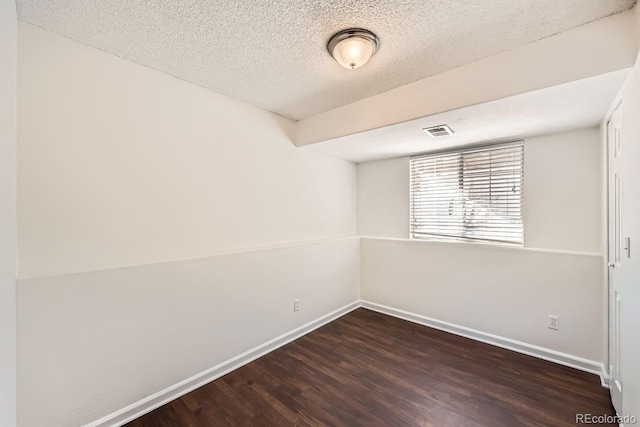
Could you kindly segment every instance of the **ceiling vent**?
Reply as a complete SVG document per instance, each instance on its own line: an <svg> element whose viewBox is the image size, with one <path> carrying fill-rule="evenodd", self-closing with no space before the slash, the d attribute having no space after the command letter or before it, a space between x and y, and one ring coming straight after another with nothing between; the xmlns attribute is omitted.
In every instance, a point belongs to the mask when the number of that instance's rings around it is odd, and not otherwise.
<svg viewBox="0 0 640 427"><path fill-rule="evenodd" d="M443 137L452 135L455 133L446 125L437 125L439 126L435 126L427 128L423 128L422 130L427 133L430 137L435 138Z"/></svg>

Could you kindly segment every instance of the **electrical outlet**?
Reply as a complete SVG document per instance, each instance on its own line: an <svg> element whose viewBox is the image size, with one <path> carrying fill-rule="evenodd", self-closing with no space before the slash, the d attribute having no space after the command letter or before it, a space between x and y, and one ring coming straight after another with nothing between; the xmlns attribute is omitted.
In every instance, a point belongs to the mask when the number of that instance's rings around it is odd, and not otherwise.
<svg viewBox="0 0 640 427"><path fill-rule="evenodd" d="M294 312L298 312L300 309L300 301L299 299L295 299L294 302Z"/></svg>
<svg viewBox="0 0 640 427"><path fill-rule="evenodd" d="M554 315L549 315L548 318L548 328L551 329L555 330L559 330L559 317Z"/></svg>

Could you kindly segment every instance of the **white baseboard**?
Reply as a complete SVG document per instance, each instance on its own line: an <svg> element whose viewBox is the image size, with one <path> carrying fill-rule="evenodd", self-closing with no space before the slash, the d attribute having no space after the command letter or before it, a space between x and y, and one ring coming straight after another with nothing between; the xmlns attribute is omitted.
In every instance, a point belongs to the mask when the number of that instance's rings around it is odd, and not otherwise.
<svg viewBox="0 0 640 427"><path fill-rule="evenodd" d="M603 363L590 360L564 353L491 334L413 313L364 300L361 300L361 306L370 310L454 334L538 358L600 376L602 386L608 388L608 379Z"/></svg>
<svg viewBox="0 0 640 427"><path fill-rule="evenodd" d="M599 373L602 387L605 388L610 389L610 376L607 372L603 363L601 367L601 372Z"/></svg>
<svg viewBox="0 0 640 427"><path fill-rule="evenodd" d="M348 313L360 307L360 301L355 301L349 304L284 334L228 360L143 399L91 423L87 423L85 427L121 426L161 406L186 394L191 391L204 385L266 354L271 352Z"/></svg>
<svg viewBox="0 0 640 427"><path fill-rule="evenodd" d="M559 352L450 323L368 301L360 300L351 303L237 356L130 405L91 423L85 425L85 427L105 427L121 426L226 374L309 333L314 330L360 307L450 333L556 363L600 376L602 386L608 388L609 380L602 363Z"/></svg>

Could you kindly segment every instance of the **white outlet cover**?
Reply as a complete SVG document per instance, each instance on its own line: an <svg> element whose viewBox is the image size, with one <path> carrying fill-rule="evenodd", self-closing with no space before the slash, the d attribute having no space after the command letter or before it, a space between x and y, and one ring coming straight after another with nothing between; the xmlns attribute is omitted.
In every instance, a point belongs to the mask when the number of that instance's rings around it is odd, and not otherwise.
<svg viewBox="0 0 640 427"><path fill-rule="evenodd" d="M559 317L554 315L549 315L548 324L548 328L554 330L559 330Z"/></svg>

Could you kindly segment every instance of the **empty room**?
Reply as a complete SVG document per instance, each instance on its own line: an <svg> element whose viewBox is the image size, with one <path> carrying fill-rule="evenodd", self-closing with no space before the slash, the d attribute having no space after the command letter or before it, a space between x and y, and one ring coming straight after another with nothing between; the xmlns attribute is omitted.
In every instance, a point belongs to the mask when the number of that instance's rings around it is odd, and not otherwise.
<svg viewBox="0 0 640 427"><path fill-rule="evenodd" d="M634 0L339 0L316 1L294 0L0 0L0 427L297 426L424 426L483 427L609 425L629 427L640 423L640 8Z"/></svg>

